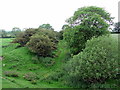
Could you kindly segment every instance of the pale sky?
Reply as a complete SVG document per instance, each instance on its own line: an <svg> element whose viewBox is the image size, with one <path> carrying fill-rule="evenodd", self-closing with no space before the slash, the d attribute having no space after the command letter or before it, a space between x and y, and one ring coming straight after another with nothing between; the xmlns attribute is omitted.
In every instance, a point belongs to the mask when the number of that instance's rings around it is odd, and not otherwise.
<svg viewBox="0 0 120 90"><path fill-rule="evenodd" d="M114 22L117 22L118 20L118 1L120 0L0 0L0 29L11 30L12 30L13 27L19 27L20 29L27 28L35 28L39 27L39 25L43 24L47 24L47 23L51 24L51 25L56 31L60 31L62 27L65 23L65 20L73 15L75 11L79 8L83 7L84 6L96 6L104 8L104 9L110 13L112 17L115 17Z"/></svg>

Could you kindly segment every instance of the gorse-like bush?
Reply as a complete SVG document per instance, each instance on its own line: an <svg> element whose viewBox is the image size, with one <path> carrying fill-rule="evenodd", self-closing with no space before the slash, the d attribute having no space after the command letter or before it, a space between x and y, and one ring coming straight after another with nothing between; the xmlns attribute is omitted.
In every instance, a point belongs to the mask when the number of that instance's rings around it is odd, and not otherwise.
<svg viewBox="0 0 120 90"><path fill-rule="evenodd" d="M31 52L35 53L40 56L45 56L43 57L47 56L50 56L52 50L54 50L54 43L50 40L52 39L48 39L50 38L46 35L41 35L35 34L35 35L31 37L30 41L28 42L26 46L30 49Z"/></svg>
<svg viewBox="0 0 120 90"><path fill-rule="evenodd" d="M72 84L73 85L77 84L81 80L86 82L88 83L103 82L107 79L115 77L118 72L118 44L116 39L110 36L101 36L97 38L95 38L95 37L90 40L87 41L85 49L80 53L79 54L74 56L72 60L69 61L65 67L65 69L68 75L69 79Z"/></svg>

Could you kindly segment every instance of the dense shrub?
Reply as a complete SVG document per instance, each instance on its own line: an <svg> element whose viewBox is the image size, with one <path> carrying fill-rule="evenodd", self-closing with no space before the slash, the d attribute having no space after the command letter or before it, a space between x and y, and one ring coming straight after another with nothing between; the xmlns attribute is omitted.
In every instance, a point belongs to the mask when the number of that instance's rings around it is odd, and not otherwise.
<svg viewBox="0 0 120 90"><path fill-rule="evenodd" d="M107 79L115 77L118 72L118 44L116 39L110 36L101 36L97 38L95 38L95 37L90 40L88 40L86 44L86 48L82 52L77 55L74 56L72 60L69 61L65 67L65 71L67 72L69 80L69 82L73 85L79 84L79 81L83 81L88 83L103 82Z"/></svg>
<svg viewBox="0 0 120 90"><path fill-rule="evenodd" d="M43 34L44 35L35 34L35 35L31 37L30 41L28 42L26 46L30 49L31 52L35 53L40 56L45 56L43 57L47 56L50 56L52 50L54 50L54 44L48 36Z"/></svg>
<svg viewBox="0 0 120 90"><path fill-rule="evenodd" d="M62 40L63 40L63 36L64 30L60 30L62 31L59 31L59 39Z"/></svg>
<svg viewBox="0 0 120 90"><path fill-rule="evenodd" d="M16 39L12 42L15 43L19 43L21 47L22 46L25 46L28 41L29 41L31 36L37 32L37 29L33 29L32 28L28 29L26 31L22 32L16 36Z"/></svg>
<svg viewBox="0 0 120 90"><path fill-rule="evenodd" d="M19 43L21 47L22 46L27 46L30 50L32 52L40 56L44 56L42 57L49 56L53 56L54 58L54 55L52 55L51 51L56 49L57 44L59 39L59 33L55 31L51 30L49 30L42 28L34 29L30 28L32 29L28 29L24 32L21 32L16 38L13 42L14 43Z"/></svg>
<svg viewBox="0 0 120 90"><path fill-rule="evenodd" d="M51 40L52 42L57 43L59 39L59 33L55 31L41 28L39 28L37 34L40 35L44 35L48 36Z"/></svg>

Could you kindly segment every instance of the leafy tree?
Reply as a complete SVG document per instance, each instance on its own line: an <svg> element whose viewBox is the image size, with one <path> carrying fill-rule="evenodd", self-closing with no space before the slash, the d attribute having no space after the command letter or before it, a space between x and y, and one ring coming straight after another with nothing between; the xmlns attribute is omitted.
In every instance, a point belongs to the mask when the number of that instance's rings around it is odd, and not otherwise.
<svg viewBox="0 0 120 90"><path fill-rule="evenodd" d="M68 19L67 21L70 27L66 28L65 32L64 33L64 39L68 44L69 48L70 46L71 52L71 53L75 55L76 54L77 54L85 48L85 45L86 41L90 39L94 36L98 37L99 36L104 35L102 34L107 34L109 33L108 29L110 25L111 23L112 25L112 19L114 18L110 17L110 14L108 13L103 9L98 7L92 6L88 7L79 8L76 12L75 12L73 16Z"/></svg>
<svg viewBox="0 0 120 90"><path fill-rule="evenodd" d="M67 23L72 26L80 25L80 24L85 22L86 19L87 21L86 23L92 25L97 25L100 23L96 20L94 20L90 22L88 22L88 21L91 17L91 20L93 15L93 18L95 18L97 14L97 17L99 17L105 21L106 22L110 24L113 24L113 20L112 22L113 16L112 18L108 12L107 12L102 8L101 8L94 6L88 6L90 7L85 7L79 8L76 12L75 10L74 16L73 16L66 20Z"/></svg>
<svg viewBox="0 0 120 90"><path fill-rule="evenodd" d="M4 38L2 37L7 37L7 32L6 31L2 29L1 31L0 29L0 37L1 37Z"/></svg>
<svg viewBox="0 0 120 90"><path fill-rule="evenodd" d="M62 40L63 40L63 34L66 29L70 27L70 26L66 24L62 26L62 30L60 31L59 32L59 39Z"/></svg>
<svg viewBox="0 0 120 90"><path fill-rule="evenodd" d="M50 30L54 30L50 24L43 24L38 27L41 28L42 28Z"/></svg>
<svg viewBox="0 0 120 90"><path fill-rule="evenodd" d="M11 32L12 36L15 37L21 32L21 29L17 27L14 27Z"/></svg>
<svg viewBox="0 0 120 90"><path fill-rule="evenodd" d="M66 24L62 26L62 30L66 30L65 29L70 27L70 26Z"/></svg>
<svg viewBox="0 0 120 90"><path fill-rule="evenodd" d="M113 32L120 32L120 22L118 22L114 24L114 27Z"/></svg>

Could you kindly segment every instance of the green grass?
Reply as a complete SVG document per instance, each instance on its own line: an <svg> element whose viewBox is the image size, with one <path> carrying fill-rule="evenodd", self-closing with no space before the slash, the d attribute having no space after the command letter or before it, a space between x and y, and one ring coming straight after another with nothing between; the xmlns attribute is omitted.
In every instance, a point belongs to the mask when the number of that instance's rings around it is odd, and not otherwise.
<svg viewBox="0 0 120 90"><path fill-rule="evenodd" d="M14 38L0 38L0 43L2 43L2 46L9 45L10 43Z"/></svg>
<svg viewBox="0 0 120 90"><path fill-rule="evenodd" d="M44 66L44 65L40 63L41 64L34 64L32 60L33 57L35 57L35 55L31 53L30 52L26 47L15 48L18 44L9 43L13 40L11 39L2 39L2 46L7 46L3 48L2 49L2 53L4 60L3 59L2 64L5 64L5 66L3 66L3 72L2 87L5 88L71 88L65 85L60 81L52 81L48 82L47 79L50 76L55 75L53 74L57 72L55 71L61 70L61 69L64 64L63 64L65 61L66 55L69 51L70 50L66 48L66 44L62 41L58 44L58 50L57 50L54 52L58 57L53 58L53 59L55 62L56 63L52 66ZM26 80L23 78L24 74L28 73L30 72L35 73L39 78L39 80L37 80L37 84L31 84L31 82ZM8 77L4 75L4 71L14 71L18 73L19 77ZM105 83L107 84L96 84L91 87L96 87L96 85L106 87L111 87L108 85L115 85L113 84L117 81L113 80L109 80ZM116 40L118 37L118 35L116 34L112 35ZM0 42L1 44L1 40L0 38ZM32 69L34 70L29 70Z"/></svg>
<svg viewBox="0 0 120 90"><path fill-rule="evenodd" d="M67 53L66 51L62 49L61 45L58 45L58 47L60 47L58 51L56 51L57 54L61 53L59 57L54 58L55 62L56 63L52 66L45 66L41 64L35 64L32 62L32 58L36 56L35 55L31 53L30 52L26 47L15 48L18 44L9 43L13 40L9 39L3 39L3 42L2 46L8 46L1 49L3 50L2 54L4 58L3 62L2 63L6 65L4 66L2 72L3 70L3 77L8 79L4 79L2 80L3 82L3 86L1 87L6 88L23 88L27 87L32 88L61 88L68 87L64 85L60 82L58 82L52 81L49 85L49 83L44 81L44 79L45 79L51 75L57 70L59 70L62 65L64 58L65 53ZM36 74L37 74L37 75L40 79L38 80L36 85L31 84L31 83L23 78L24 74L29 73L27 72L32 72ZM11 77L7 77L4 75L4 71L14 71L18 73L19 75L19 77L17 78ZM62 42L61 40L61 44L65 44ZM29 69L33 69L32 71ZM14 80L14 82L10 82L12 81ZM9 80L10 79L12 80Z"/></svg>

